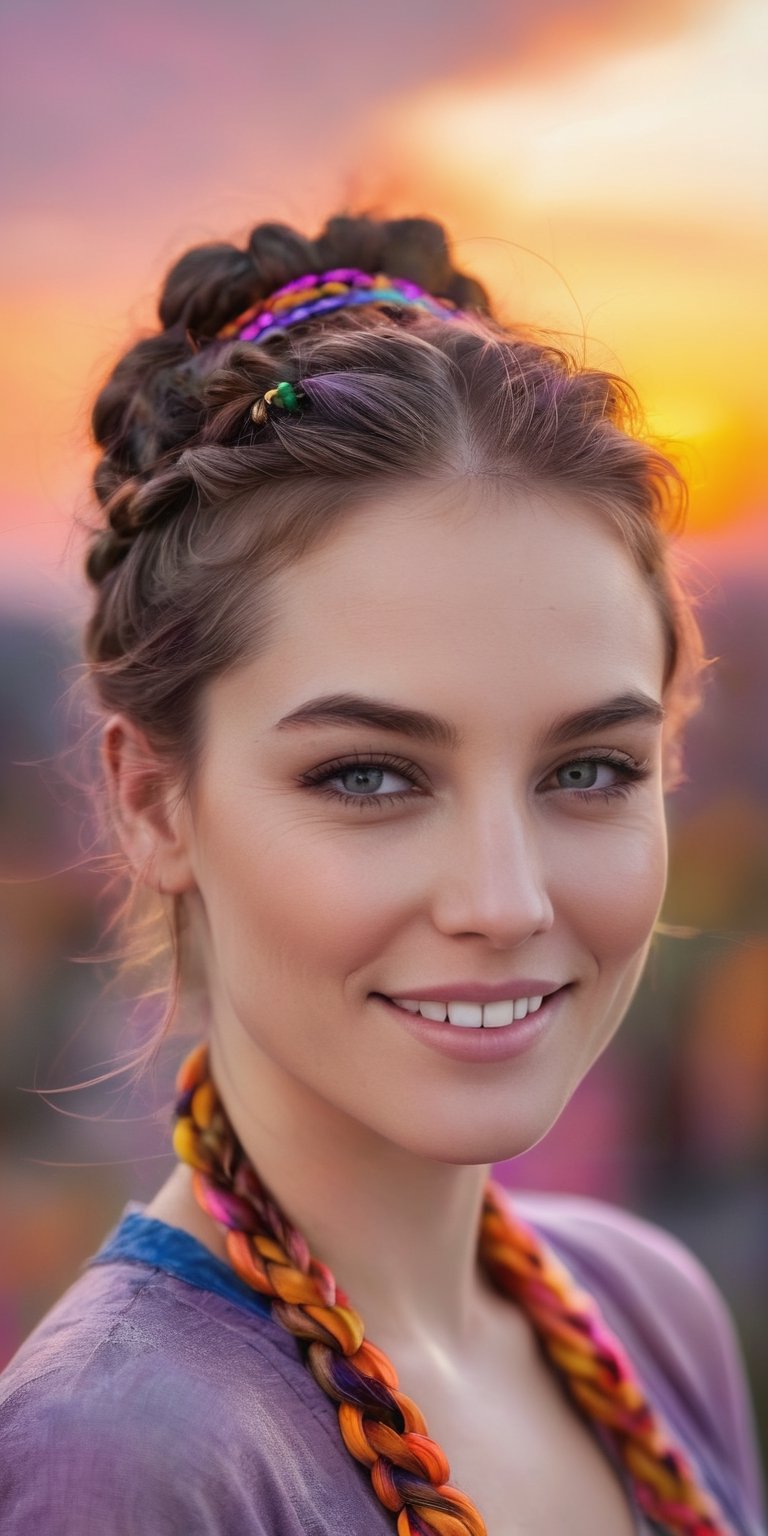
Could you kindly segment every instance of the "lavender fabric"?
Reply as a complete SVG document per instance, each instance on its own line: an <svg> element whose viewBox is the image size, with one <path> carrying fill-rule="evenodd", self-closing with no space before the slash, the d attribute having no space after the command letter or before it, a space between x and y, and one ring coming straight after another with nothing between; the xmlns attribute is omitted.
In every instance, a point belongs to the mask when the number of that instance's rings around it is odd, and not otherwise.
<svg viewBox="0 0 768 1536"><path fill-rule="evenodd" d="M145 1214L141 1203L129 1200L118 1223L0 1374L0 1528L5 1536L267 1536L390 1536L395 1522L372 1491L368 1472L348 1454L340 1437L336 1409L301 1362L296 1342L270 1315L270 1305L193 1237ZM632 1360L642 1384L728 1516L736 1536L768 1536L752 1409L737 1337L724 1301L705 1270L683 1245L659 1227L600 1200L516 1191L511 1201L598 1302ZM637 1536L658 1531L635 1509ZM600 1434L626 1488L629 1482Z"/></svg>

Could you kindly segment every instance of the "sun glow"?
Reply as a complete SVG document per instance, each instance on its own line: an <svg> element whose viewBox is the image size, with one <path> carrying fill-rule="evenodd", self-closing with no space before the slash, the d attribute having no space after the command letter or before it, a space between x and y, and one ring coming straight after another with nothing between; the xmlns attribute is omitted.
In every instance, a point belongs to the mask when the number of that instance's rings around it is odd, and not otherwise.
<svg viewBox="0 0 768 1536"><path fill-rule="evenodd" d="M653 431L671 440L692 480L691 527L724 525L765 499L768 420L763 403L767 329L764 296L768 227L768 112L764 87L768 30L762 3L746 0L703 17L675 38L597 60L582 59L570 73L561 63L550 78L540 65L533 81L514 61L488 78L417 92L378 117L369 146L380 167L379 195L407 207L429 187L431 204L456 232L456 255L485 279L506 318L563 329L601 366L617 367L637 384Z"/></svg>

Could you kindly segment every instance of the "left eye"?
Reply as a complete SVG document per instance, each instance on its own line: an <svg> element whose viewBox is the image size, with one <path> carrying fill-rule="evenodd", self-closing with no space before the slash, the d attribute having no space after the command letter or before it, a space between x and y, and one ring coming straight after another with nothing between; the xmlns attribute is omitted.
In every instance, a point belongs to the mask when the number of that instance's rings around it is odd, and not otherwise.
<svg viewBox="0 0 768 1536"><path fill-rule="evenodd" d="M604 761L593 759L571 761L555 771L561 787L581 790L609 788L613 784L616 771L615 765ZM606 774L607 778L599 779L600 774Z"/></svg>

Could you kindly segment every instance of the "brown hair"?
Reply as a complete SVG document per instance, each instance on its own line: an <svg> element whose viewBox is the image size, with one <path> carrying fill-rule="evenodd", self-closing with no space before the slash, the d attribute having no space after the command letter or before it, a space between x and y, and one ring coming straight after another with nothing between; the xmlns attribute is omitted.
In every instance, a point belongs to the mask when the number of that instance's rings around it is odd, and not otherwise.
<svg viewBox="0 0 768 1536"><path fill-rule="evenodd" d="M427 218L383 219L339 214L312 240L281 224L259 223L242 249L222 243L191 249L169 271L158 306L162 329L138 341L117 364L95 401L92 430L101 452L93 480L103 519L91 532L85 568L96 597L84 639L87 664L100 707L127 715L140 727L184 794L195 782L200 692L217 674L268 644L273 577L330 534L348 508L362 509L373 491L399 481L502 477L515 487L561 486L593 504L625 541L653 593L665 631L669 782L677 778L680 727L695 705L703 652L692 608L672 567L669 538L685 512L685 483L674 463L645 432L634 390L616 374L589 367L543 333L499 324L482 284L453 267L442 226ZM215 338L219 329L276 288L304 273L349 265L411 279L464 311L467 318L444 320L411 307L365 306L314 318L256 344ZM311 409L256 425L249 414L254 401L281 378L300 383ZM174 1016L181 974L183 898L175 897L171 909L172 997L152 1054ZM147 897L135 884L119 915L147 943L135 914Z"/></svg>

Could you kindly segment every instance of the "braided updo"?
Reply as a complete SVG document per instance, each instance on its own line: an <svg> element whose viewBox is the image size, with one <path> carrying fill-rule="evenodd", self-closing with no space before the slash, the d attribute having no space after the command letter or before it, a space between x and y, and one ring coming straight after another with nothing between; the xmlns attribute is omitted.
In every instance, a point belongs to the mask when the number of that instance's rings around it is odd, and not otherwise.
<svg viewBox="0 0 768 1536"><path fill-rule="evenodd" d="M443 230L435 222L417 218L377 222L370 218L337 216L329 220L320 236L313 242L283 224L262 223L252 231L244 251L224 242L191 249L176 262L166 277L158 307L162 330L138 342L119 362L95 402L92 419L93 435L103 454L94 474L94 488L105 513L106 527L94 540L85 565L90 580L98 584L123 557L136 531L163 518L156 495L141 495L164 466L170 466L182 450L204 441L225 441L220 433L204 434L213 406L232 402L236 421L241 388L250 398L274 378L276 364L283 366L299 338L270 337L260 349L211 344L221 327L278 287L305 272L348 263L412 279L431 292L450 298L457 306L489 313L488 297L480 283L452 269ZM367 330L371 316L335 316L334 330ZM390 314L390 318L409 323L411 314ZM213 373L217 378L213 392L207 387ZM231 371L226 379L221 371L226 363Z"/></svg>
<svg viewBox="0 0 768 1536"><path fill-rule="evenodd" d="M102 520L90 530L85 570L96 595L85 637L86 658L100 707L132 718L186 791L195 779L200 692L215 676L268 643L272 578L331 532L342 516L388 482L492 476L520 488L560 485L595 506L621 535L647 580L665 627L669 753L695 700L702 651L697 627L671 564L668 535L684 511L685 485L675 465L642 433L635 392L616 375L588 367L546 336L498 322L482 284L453 267L442 226L426 218L385 219L337 214L313 240L280 223L261 223L241 249L223 242L190 249L170 269L158 304L161 329L137 342L119 361L95 401L92 430L101 452L93 480ZM340 266L409 279L464 311L462 318L445 320L411 306L372 305L337 311L266 335L260 343L218 338L217 332L259 300L300 275ZM312 408L301 415L253 422L250 407L277 380L298 381ZM173 897L171 931L177 984L182 897Z"/></svg>

